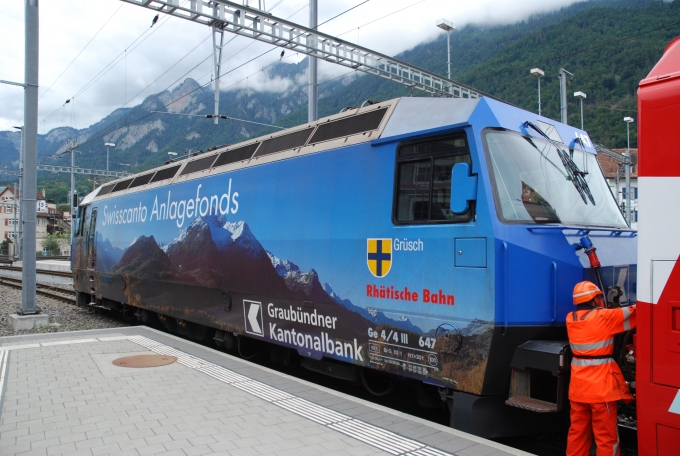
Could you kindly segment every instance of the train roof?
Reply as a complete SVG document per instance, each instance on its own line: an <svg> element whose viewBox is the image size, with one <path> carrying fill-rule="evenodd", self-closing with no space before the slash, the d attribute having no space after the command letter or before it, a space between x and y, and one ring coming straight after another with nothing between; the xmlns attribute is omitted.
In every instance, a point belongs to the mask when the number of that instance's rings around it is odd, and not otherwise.
<svg viewBox="0 0 680 456"><path fill-rule="evenodd" d="M543 123L564 137L573 138L580 130L531 113L487 97L478 99L458 98L409 97L389 100L358 108L352 108L340 113L312 122L228 146L224 146L105 184L84 198L81 204L86 205L92 201L196 179L305 155L362 143L370 142L375 145L429 134L444 133L448 130L469 124L479 111L485 125L504 127L539 137L537 132L523 127L524 117L533 122ZM477 109L481 102L486 109Z"/></svg>

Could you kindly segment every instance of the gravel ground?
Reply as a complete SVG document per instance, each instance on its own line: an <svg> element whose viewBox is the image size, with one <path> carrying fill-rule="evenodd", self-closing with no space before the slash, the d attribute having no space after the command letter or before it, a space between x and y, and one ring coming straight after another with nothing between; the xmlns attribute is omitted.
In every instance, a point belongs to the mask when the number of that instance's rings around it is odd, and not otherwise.
<svg viewBox="0 0 680 456"><path fill-rule="evenodd" d="M49 325L31 330L12 331L9 321L9 315L15 313L17 308L21 306L21 290L0 285L0 336L8 336L41 333L99 329L130 326L122 320L108 315L104 312L98 310L79 307L44 296L36 296L37 306L49 312Z"/></svg>

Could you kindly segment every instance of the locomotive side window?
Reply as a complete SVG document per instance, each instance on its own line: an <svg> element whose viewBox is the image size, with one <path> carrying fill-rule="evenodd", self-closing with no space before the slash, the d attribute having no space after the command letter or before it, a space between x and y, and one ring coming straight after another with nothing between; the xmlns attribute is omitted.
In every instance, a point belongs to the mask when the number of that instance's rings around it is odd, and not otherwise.
<svg viewBox="0 0 680 456"><path fill-rule="evenodd" d="M97 209L94 208L91 214L88 235L88 254L90 267L94 267L95 263L96 250L95 239L95 233L97 213Z"/></svg>
<svg viewBox="0 0 680 456"><path fill-rule="evenodd" d="M471 220L474 208L472 204L465 214L455 214L450 211L451 181L452 169L455 164L462 162L472 164L465 135L455 136L422 142L405 144L398 148L396 174L396 186L394 210L394 219L396 223L405 224L414 223L447 223L466 222Z"/></svg>
<svg viewBox="0 0 680 456"><path fill-rule="evenodd" d="M86 235L86 226L87 218L89 214L87 205L86 207L79 207L79 215L77 221L77 227L76 236L82 236Z"/></svg>

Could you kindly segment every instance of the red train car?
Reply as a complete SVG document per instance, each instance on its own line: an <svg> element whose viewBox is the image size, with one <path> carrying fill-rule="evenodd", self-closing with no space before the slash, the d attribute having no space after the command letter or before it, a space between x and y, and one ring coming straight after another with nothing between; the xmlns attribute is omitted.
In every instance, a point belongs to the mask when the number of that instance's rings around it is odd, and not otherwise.
<svg viewBox="0 0 680 456"><path fill-rule="evenodd" d="M680 188L680 36L667 46L663 56L645 80L641 81L638 93L639 133L639 203L640 207L638 257L638 326L636 338L636 364L638 441L639 455L680 455L680 205L678 201Z"/></svg>

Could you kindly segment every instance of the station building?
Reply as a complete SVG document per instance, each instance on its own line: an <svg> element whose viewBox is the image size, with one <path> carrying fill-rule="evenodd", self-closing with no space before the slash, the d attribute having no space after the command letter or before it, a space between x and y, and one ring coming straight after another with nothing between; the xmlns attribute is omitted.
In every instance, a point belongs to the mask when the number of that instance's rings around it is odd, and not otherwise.
<svg viewBox="0 0 680 456"><path fill-rule="evenodd" d="M598 154L598 160L603 171L608 184L612 192L615 196L618 204L625 213L625 207L628 189L626 188L625 173L625 169L619 166L617 161L603 154ZM631 169L630 179L631 195L631 228L637 229L638 213L638 170L637 159L638 149L630 148L632 162L636 164ZM614 152L625 155L627 149L613 149ZM617 172L618 174L618 183L617 180Z"/></svg>

